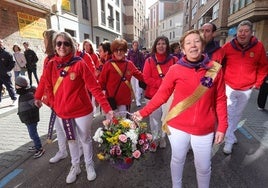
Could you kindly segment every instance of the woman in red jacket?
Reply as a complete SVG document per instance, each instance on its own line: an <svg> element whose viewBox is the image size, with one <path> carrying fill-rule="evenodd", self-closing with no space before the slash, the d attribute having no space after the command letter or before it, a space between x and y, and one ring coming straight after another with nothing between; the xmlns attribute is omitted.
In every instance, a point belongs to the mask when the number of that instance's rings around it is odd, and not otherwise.
<svg viewBox="0 0 268 188"><path fill-rule="evenodd" d="M93 74L83 59L79 57L75 57L76 48L71 36L65 32L58 32L53 40L53 46L56 51L56 55L52 58L48 64L48 67L44 71L42 80L47 87L51 97L50 102L51 106L55 112L56 116L55 123L60 127L62 132L64 132L69 142L68 143L71 156L72 167L66 179L66 183L72 183L76 180L76 176L81 173L80 164L80 157L79 153L78 138L82 144L87 173L87 178L90 182L96 178L96 174L94 168L94 163L92 159L93 151L91 133L91 125L93 120L92 105L88 93L89 90L102 107L104 111L110 115L110 119L113 115L113 112L109 104ZM35 102L36 106L41 106L41 96L35 95L36 100Z"/></svg>
<svg viewBox="0 0 268 188"><path fill-rule="evenodd" d="M166 121L164 128L169 133L168 137L171 145L172 153L170 166L171 170L172 181L173 187L182 187L182 180L184 164L188 150L191 145L194 155L198 187L209 188L211 173L211 160L213 139L215 144L222 143L227 127L227 106L223 73L221 69L221 65L216 62L210 61L207 55L202 54L205 43L199 30L190 30L183 35L180 41L181 46L185 55L174 65L170 67L160 87L154 96L144 108L134 113L133 118L139 120L149 115L167 101L173 92L174 96ZM215 131L215 124L217 127Z"/></svg>
<svg viewBox="0 0 268 188"><path fill-rule="evenodd" d="M103 66L102 70L99 77L99 82L101 86L106 93L107 98L114 98L116 103L115 109L117 108L118 111L129 111L131 102L132 101L133 93L132 87L130 82L132 75L136 78L141 81L143 81L143 77L142 72L138 70L134 64L130 61L126 59L125 54L127 51L127 44L126 40L117 38L111 43L112 59L108 60Z"/></svg>
<svg viewBox="0 0 268 188"><path fill-rule="evenodd" d="M145 96L147 104L155 94L159 88L161 84L163 79L171 66L176 62L177 62L178 58L170 54L170 47L168 38L164 36L158 36L154 42L152 49L151 57L146 59L143 71L144 79L147 85L145 91ZM156 151L158 144L162 148L166 148L165 133L161 129L162 122L161 119L166 107L165 105L162 105L151 114L149 118L150 120L150 126L154 141L151 145L150 151Z"/></svg>

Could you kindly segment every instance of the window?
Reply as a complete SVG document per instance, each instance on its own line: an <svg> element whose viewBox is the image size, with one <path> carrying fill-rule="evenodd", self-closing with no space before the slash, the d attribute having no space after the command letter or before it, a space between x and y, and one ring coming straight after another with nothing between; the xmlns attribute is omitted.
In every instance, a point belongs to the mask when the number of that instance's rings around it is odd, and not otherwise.
<svg viewBox="0 0 268 188"><path fill-rule="evenodd" d="M104 25L106 25L106 21L105 8L105 4L104 0L101 0L101 23Z"/></svg>
<svg viewBox="0 0 268 188"><path fill-rule="evenodd" d="M172 27L172 20L170 20L170 27Z"/></svg>
<svg viewBox="0 0 268 188"><path fill-rule="evenodd" d="M110 5L108 5L108 15L109 13L108 18L109 27L114 28L114 22L113 11L113 7Z"/></svg>
<svg viewBox="0 0 268 188"><path fill-rule="evenodd" d="M240 0L239 3L239 9L240 9L244 7L245 7L245 0Z"/></svg>
<svg viewBox="0 0 268 188"><path fill-rule="evenodd" d="M69 33L72 37L75 37L75 31L74 30L66 29L65 28L65 32Z"/></svg>
<svg viewBox="0 0 268 188"><path fill-rule="evenodd" d="M246 0L245 4L246 2L246 6L247 5L253 2L252 0Z"/></svg>
<svg viewBox="0 0 268 188"><path fill-rule="evenodd" d="M116 5L119 6L119 0L116 0Z"/></svg>
<svg viewBox="0 0 268 188"><path fill-rule="evenodd" d="M86 33L84 33L84 39L89 39L90 37L90 35Z"/></svg>
<svg viewBox="0 0 268 188"><path fill-rule="evenodd" d="M116 11L116 29L119 33L120 31L120 16L119 12Z"/></svg>
<svg viewBox="0 0 268 188"><path fill-rule="evenodd" d="M69 11L76 15L77 14L77 10L75 9L77 9L76 5L76 1L74 0L69 0L70 2L70 8L72 9Z"/></svg>
<svg viewBox="0 0 268 188"><path fill-rule="evenodd" d="M197 2L192 9L192 17L193 19L197 11Z"/></svg>
<svg viewBox="0 0 268 188"><path fill-rule="evenodd" d="M207 0L200 0L200 6L205 5L207 2Z"/></svg>
<svg viewBox="0 0 268 188"><path fill-rule="evenodd" d="M96 47L98 47L100 43L100 39L97 35L96 37Z"/></svg>
<svg viewBox="0 0 268 188"><path fill-rule="evenodd" d="M87 4L87 0L82 0L82 14L84 19L89 20L89 16L88 11L89 9Z"/></svg>
<svg viewBox="0 0 268 188"><path fill-rule="evenodd" d="M233 10L234 12L238 11L239 5L239 0L234 0L234 2L233 7L234 5Z"/></svg>
<svg viewBox="0 0 268 188"><path fill-rule="evenodd" d="M198 20L198 28L201 28L204 22L204 18L202 18Z"/></svg>
<svg viewBox="0 0 268 188"><path fill-rule="evenodd" d="M214 5L213 10L212 19L214 19L218 18L219 8L219 3L218 3Z"/></svg>

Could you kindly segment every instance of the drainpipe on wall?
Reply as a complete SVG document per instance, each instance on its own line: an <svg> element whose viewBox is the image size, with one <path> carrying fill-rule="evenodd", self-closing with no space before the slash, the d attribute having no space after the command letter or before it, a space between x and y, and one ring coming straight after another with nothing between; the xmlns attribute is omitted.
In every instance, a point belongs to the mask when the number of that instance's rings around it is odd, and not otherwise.
<svg viewBox="0 0 268 188"><path fill-rule="evenodd" d="M92 8L92 4L91 0L89 0L90 8L90 15L91 19L90 17L91 21L91 39L94 44L93 33L93 19Z"/></svg>

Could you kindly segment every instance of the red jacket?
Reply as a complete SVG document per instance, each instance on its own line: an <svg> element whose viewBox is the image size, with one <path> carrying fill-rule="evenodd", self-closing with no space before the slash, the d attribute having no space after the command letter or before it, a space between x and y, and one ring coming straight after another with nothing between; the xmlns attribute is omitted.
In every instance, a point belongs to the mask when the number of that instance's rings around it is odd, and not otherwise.
<svg viewBox="0 0 268 188"><path fill-rule="evenodd" d="M42 81L46 86L49 90L52 96L50 100L52 107L58 116L65 119L81 117L91 113L93 109L92 106L88 91L90 91L97 101L102 107L106 113L110 111L111 108L104 94L103 94L100 86L84 60L79 57L74 58L76 59L75 63L71 64L66 76L62 76L63 79L58 88L55 94L53 94L53 89L64 68L58 66L73 60L73 55L71 54L63 58L57 57L59 56L54 56L46 69L44 69L43 77ZM40 100L42 96L38 95L34 95L36 99ZM38 86L37 90L40 88Z"/></svg>
<svg viewBox="0 0 268 188"><path fill-rule="evenodd" d="M217 124L217 130L225 134L227 127L227 106L225 90L225 86L222 69L220 70L215 79L211 88L209 88L201 98L194 104L177 116L167 122L168 125L177 129L181 130L190 134L199 135L205 135L215 131ZM147 116L164 103L169 99L170 95L174 92L174 98L171 105L171 108L181 101L193 94L195 90L200 84L201 80L204 76L207 70L203 68L196 69L187 67L179 64L174 64L176 65L171 66L162 83L160 87L155 95L143 109L139 111L142 117ZM208 67L211 66L211 62L209 62Z"/></svg>
<svg viewBox="0 0 268 188"><path fill-rule="evenodd" d="M47 91L47 88L44 81L42 80L44 79L43 76L45 70L48 66L48 64L52 58L54 56L47 56L44 61L43 68L43 72L40 78L39 85L38 83L38 88L35 93L35 96L38 96L41 100L42 98L43 104L44 102L47 106L51 107L50 101L49 100L50 96L47 96L51 94L49 93L51 92Z"/></svg>
<svg viewBox="0 0 268 188"><path fill-rule="evenodd" d="M154 96L161 84L163 79L161 78L157 69L155 55L152 55L152 57L147 58L143 69L143 74L145 83L147 84L145 92L145 96L147 99L151 99ZM168 71L170 66L171 66L178 61L178 58L174 56L171 55L167 57L166 58L166 54L161 61L165 61L163 63L159 63L161 70L164 76Z"/></svg>
<svg viewBox="0 0 268 188"><path fill-rule="evenodd" d="M127 64L127 67L125 75L126 80L131 84L130 80L131 80L132 75L133 76L138 79L138 80L143 81L143 77L142 72L138 70L134 64L130 61L125 60L121 61L116 60L113 58L105 63L103 66L102 70L99 77L99 82L103 90L106 90L106 96L109 97L115 97L115 98L117 105L130 105L131 103L131 98L132 94L130 89L124 81L119 81L122 79L121 78L118 72L116 71L111 62L115 62L123 74L125 70ZM114 96L116 89L117 88L119 83L120 83L119 89L118 90L116 96Z"/></svg>
<svg viewBox="0 0 268 188"><path fill-rule="evenodd" d="M263 81L265 76L267 75L268 67L268 63L267 63L265 50L263 44L254 37L252 37L250 44L243 50L238 43L236 38L224 45L223 48L225 51L226 64L225 65L225 81L227 85L234 89L239 90L246 90L251 88L254 86L257 88L259 88Z"/></svg>

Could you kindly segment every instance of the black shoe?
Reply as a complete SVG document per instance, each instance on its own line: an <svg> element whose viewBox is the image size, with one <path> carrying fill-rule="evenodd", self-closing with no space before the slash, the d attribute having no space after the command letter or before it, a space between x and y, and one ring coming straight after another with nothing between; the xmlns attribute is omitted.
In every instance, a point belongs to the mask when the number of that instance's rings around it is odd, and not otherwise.
<svg viewBox="0 0 268 188"><path fill-rule="evenodd" d="M35 159L40 158L45 152L46 151L42 148L39 150L37 150L33 157Z"/></svg>

